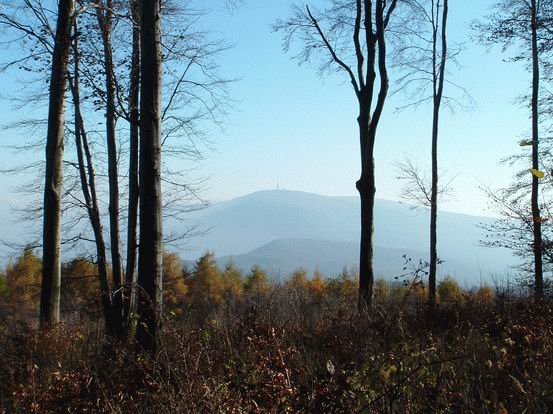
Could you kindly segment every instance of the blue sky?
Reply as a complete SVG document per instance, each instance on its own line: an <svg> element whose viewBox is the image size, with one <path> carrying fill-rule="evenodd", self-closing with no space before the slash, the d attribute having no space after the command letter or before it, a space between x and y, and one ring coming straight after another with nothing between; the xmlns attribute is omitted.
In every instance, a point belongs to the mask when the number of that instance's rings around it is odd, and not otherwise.
<svg viewBox="0 0 553 414"><path fill-rule="evenodd" d="M278 178L283 188L329 195L356 195L355 184L359 174L359 152L356 131L356 102L351 86L343 76L335 75L320 79L314 66L300 66L281 50L281 35L270 30L276 19L288 16L292 0L246 0L244 5L230 13L223 5L223 0L212 0L203 22L205 27L235 46L220 59L222 73L231 78L240 78L229 90L235 103L223 131L215 127L207 132L213 147L199 169L201 175L210 177L204 197L212 201L224 200L259 190L276 188ZM492 213L486 210L486 199L478 189L479 182L501 187L511 180L514 171L498 165L499 159L522 150L517 143L529 127L528 114L513 104L514 97L527 90L528 76L519 65L505 62L498 50L489 51L474 43L468 23L488 12L493 2L469 0L452 0L450 16L450 42L463 42L467 50L459 57L464 68L452 71L453 79L469 90L477 105L472 111L443 112L440 141L440 163L443 169L458 175L454 185L456 199L442 205L445 210L482 215ZM430 135L430 107L396 113L394 109L404 103L402 94L389 98L376 143L377 183L377 197L398 200L400 185L395 179L397 172L393 164L408 155L423 165L429 165ZM0 183L0 193L4 201L18 199L9 189L17 182L11 177L3 177ZM15 91L14 75L0 75L0 85L4 90ZM9 104L3 101L0 121L4 123L17 116L8 111ZM14 155L4 150L0 155L0 162L4 165L13 163ZM4 142L19 138L0 131ZM205 8L205 2L198 1L198 5ZM389 75L394 82L394 72Z"/></svg>
<svg viewBox="0 0 553 414"><path fill-rule="evenodd" d="M218 3L206 20L206 24L236 46L225 55L221 63L226 72L242 79L231 87L232 95L237 102L224 134L213 133L216 151L208 156L203 168L211 177L208 195L212 200L226 199L257 190L275 188L278 176L283 187L329 195L357 195L354 184L359 174L359 152L356 131L356 101L348 81L340 75L319 79L314 66L300 66L282 51L280 33L271 33L271 25L278 17L287 17L292 1L258 0L248 2L230 15ZM462 42L467 50L459 57L463 67L460 71L452 69L451 78L469 90L477 105L472 111L443 112L440 141L440 165L446 170L459 175L453 185L456 200L443 204L442 209L475 214L491 214L486 209L486 200L478 189L479 182L500 186L511 181L513 170L497 165L500 159L521 150L517 143L529 126L527 113L513 104L513 99L527 88L528 76L519 65L504 62L499 50L489 50L474 43L469 25L471 21L488 13L493 2L466 0L452 0L450 15L450 42ZM430 144L430 106L395 114L395 108L403 104L403 95L396 95L388 101L376 145L377 181L377 197L397 200L400 184L395 179L396 171L392 164L406 155L428 166Z"/></svg>

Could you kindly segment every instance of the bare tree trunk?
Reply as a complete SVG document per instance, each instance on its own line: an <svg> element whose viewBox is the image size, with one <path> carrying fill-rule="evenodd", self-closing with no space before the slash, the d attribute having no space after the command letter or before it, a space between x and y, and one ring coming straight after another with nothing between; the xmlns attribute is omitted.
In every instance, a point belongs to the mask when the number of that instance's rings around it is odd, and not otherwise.
<svg viewBox="0 0 553 414"><path fill-rule="evenodd" d="M334 63L348 75L358 100L359 110L358 119L361 160L361 174L356 186L360 194L361 210L361 228L359 266L359 285L358 306L359 312L368 311L372 304L374 279L373 256L374 210L376 188L375 177L374 148L378 127L387 96L389 84L386 57L386 44L385 31L399 0L374 0L355 0L356 15L353 27L353 43L356 61L355 67L349 65L341 59L333 44L333 39L329 39L308 6L304 16L297 16L286 23L278 26L277 30L284 28L292 38L296 32L314 32L322 43L311 47L324 47ZM373 110L375 83L377 78L376 69L378 60L378 96ZM349 25L341 22L336 26L347 26L349 31ZM329 13L325 20L333 20Z"/></svg>
<svg viewBox="0 0 553 414"><path fill-rule="evenodd" d="M122 272L122 263L120 246L119 199L119 179L117 163L116 123L115 100L115 85L111 36L113 9L113 0L107 0L105 7L102 1L97 1L97 19L102 35L104 51L104 67L106 79L106 129L108 164L109 192L110 243L111 250L113 293L114 318L120 320L114 324L122 327L123 305Z"/></svg>
<svg viewBox="0 0 553 414"><path fill-rule="evenodd" d="M139 188L138 170L139 144L139 105L140 83L140 7L137 0L131 0L131 10L133 22L133 40L131 66L131 80L129 101L130 115L130 143L129 166L129 191L128 214L127 237L127 257L125 279L127 294L125 298L124 314L124 318L127 323L135 305L136 264L137 250L137 235Z"/></svg>
<svg viewBox="0 0 553 414"><path fill-rule="evenodd" d="M137 326L137 339L140 346L145 350L156 351L159 345L159 330L161 322L162 290L162 268L161 159L161 112L161 91L162 65L161 42L161 7L160 0L142 0L141 5L141 60L140 139L139 164L140 196L140 236L138 270L138 288L137 297L140 320Z"/></svg>
<svg viewBox="0 0 553 414"><path fill-rule="evenodd" d="M447 57L447 29L448 7L448 0L444 0L441 21L441 53L438 73L437 51L439 20L439 8L440 2L437 0L435 12L433 3L433 14L432 19L434 20L433 37L433 109L431 153L432 165L432 175L430 209L430 256L429 279L429 302L432 307L436 302L436 291L437 269L438 256L437 249L437 223L438 201L438 182L439 178L438 169L438 150L439 118L444 86L445 76L445 69Z"/></svg>
<svg viewBox="0 0 553 414"><path fill-rule="evenodd" d="M360 252L359 283L359 309L365 311L369 309L372 305L374 279L373 260L374 209L374 201L376 189L374 175L374 161L372 152L369 148L370 144L370 125L368 113L362 104L362 109L358 119L361 148L361 155L362 171L360 179L356 183L357 190L359 191L361 204L361 229Z"/></svg>
<svg viewBox="0 0 553 414"><path fill-rule="evenodd" d="M538 105L539 97L539 84L540 78L539 57L539 53L537 37L538 22L537 17L537 0L532 0L531 5L532 20L531 24L532 38L532 100L531 104L532 112L532 168L539 171L539 109ZM543 279L542 256L542 241L541 218L539 203L539 184L538 177L532 174L531 206L533 219L533 238L534 236L533 248L535 271L535 295L539 298L543 297Z"/></svg>
<svg viewBox="0 0 553 414"><path fill-rule="evenodd" d="M60 0L58 7L58 14L54 48L52 61L46 154L46 164L44 198L43 237L43 262L41 296L40 313L40 322L43 327L58 323L60 319L61 261L60 255L61 233L61 194L63 175L64 130L65 95L67 79L67 71L71 42L72 19L75 11L75 4L73 0Z"/></svg>
<svg viewBox="0 0 553 414"><path fill-rule="evenodd" d="M113 336L115 328L113 325L113 307L111 294L108 277L106 248L96 190L95 173L81 110L80 101L80 75L79 32L76 20L74 26L74 74L73 79L69 78L69 83L73 99L75 119L75 135L80 181L88 215L93 230L97 257L97 263L101 292L101 298L107 333ZM86 154L86 165L85 162L85 152Z"/></svg>
<svg viewBox="0 0 553 414"><path fill-rule="evenodd" d="M385 16L385 0L377 0L374 17L376 29L373 33L372 22L372 1L365 0L365 17L364 21L368 54L367 73L365 82L362 82L358 94L360 113L358 120L360 128L361 154L362 171L361 176L356 185L361 197L361 231L359 297L359 309L370 309L372 305L374 278L373 257L374 245L374 209L376 189L375 178L374 147L379 123L387 96L389 85L386 58L386 45L385 34L387 23L387 19L397 3L393 1L387 16ZM375 64L378 56L378 71L380 83L375 107L371 117L371 104L373 100L374 84L376 79L375 70ZM360 51L358 53L358 62L359 72L362 72L363 62ZM357 2L358 11L361 7L361 1ZM355 49L360 50L358 42Z"/></svg>

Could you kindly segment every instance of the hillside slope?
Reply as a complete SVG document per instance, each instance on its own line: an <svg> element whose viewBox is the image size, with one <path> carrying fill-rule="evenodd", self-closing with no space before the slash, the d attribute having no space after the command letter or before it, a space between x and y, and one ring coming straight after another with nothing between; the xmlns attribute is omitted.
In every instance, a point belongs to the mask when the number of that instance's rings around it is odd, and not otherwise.
<svg viewBox="0 0 553 414"><path fill-rule="evenodd" d="M263 247L262 251L271 248L273 260L280 262L284 269L289 269L288 264L282 263L283 257L277 258L275 246L283 246L285 239L292 245L285 248L288 257L294 250L292 240L310 240L302 244L301 253L305 266L316 257L320 267L324 257L335 266L339 263L355 265L357 244L359 237L359 202L357 197L331 197L296 191L275 190L258 192L216 204L195 214L193 219L199 228L209 230L206 234L191 241L186 257L194 258L208 249L220 256L234 256L236 261L241 260L240 255L259 256L258 248ZM483 248L478 242L483 238L483 231L478 225L494 222L490 218L445 212L439 212L439 257L447 263L457 263L456 269L462 268L471 273L471 278L492 273L506 273L514 260L508 250ZM428 211L414 211L407 205L386 200L376 200L375 211L375 244L379 251L397 251L400 262L402 254L412 252L416 256L425 257L428 244ZM389 255L377 253L375 258L377 268L385 269L398 267L382 263ZM343 242L335 245L313 243L314 241ZM275 245L270 242L281 241Z"/></svg>
<svg viewBox="0 0 553 414"><path fill-rule="evenodd" d="M225 256L218 259L219 264L223 265L231 261L246 272L256 263L268 270L271 274L285 278L297 268L302 267L311 270L317 269L326 275L335 276L345 267L354 267L358 260L359 250L359 243L348 242L297 239L278 239L248 253L232 256ZM413 266L408 265L406 270L404 256L411 259L414 266L418 266L419 260L425 260L424 253L412 250L387 248L376 246L374 254L376 276L391 279L409 273ZM451 274L457 275L461 282L473 283L477 271L453 260L440 265L440 275Z"/></svg>

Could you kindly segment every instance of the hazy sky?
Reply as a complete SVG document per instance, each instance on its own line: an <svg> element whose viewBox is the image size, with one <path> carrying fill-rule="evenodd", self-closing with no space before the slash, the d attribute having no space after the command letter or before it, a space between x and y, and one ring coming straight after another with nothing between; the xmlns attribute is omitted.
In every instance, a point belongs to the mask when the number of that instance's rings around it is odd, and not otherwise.
<svg viewBox="0 0 553 414"><path fill-rule="evenodd" d="M251 1L230 15L220 8L209 15L206 24L237 46L226 54L221 63L224 70L242 79L232 87L232 95L237 101L224 135L213 135L217 152L210 155L204 165L211 176L209 195L212 199L225 199L257 190L275 188L279 175L281 186L289 189L310 191L328 195L356 195L355 185L360 169L358 141L356 133L356 101L349 81L340 75L319 79L314 66L300 66L281 50L281 34L271 32L271 25L277 18L289 15L291 0L257 0ZM494 2L475 0L452 0L450 8L450 42L462 42L467 50L459 57L463 67L459 71L451 66L451 78L469 90L476 103L473 111L443 112L440 141L440 165L458 177L454 183L456 200L443 205L443 209L486 215L486 200L477 188L479 182L501 185L511 181L512 171L497 164L500 159L521 150L517 143L529 127L528 114L513 104L513 99L526 90L528 76L519 65L504 62L499 50L488 51L475 43L469 26L471 21L488 13ZM430 106L396 114L395 108L404 104L404 96L399 94L388 100L376 144L377 180L377 197L398 200L399 185L393 163L408 155L428 167L430 146ZM393 84L395 74L391 71L390 78Z"/></svg>
<svg viewBox="0 0 553 414"><path fill-rule="evenodd" d="M197 3L202 7L212 7L204 20L205 27L235 46L220 58L221 72L230 78L240 78L229 88L235 103L223 132L215 127L208 134L215 151L208 153L199 172L210 177L205 195L209 200L216 201L232 198L258 190L276 188L278 178L282 187L330 195L356 195L355 182L359 175L359 154L356 119L356 101L350 84L343 76L335 75L320 80L315 67L307 65L301 67L282 51L281 33L272 33L271 26L277 18L286 18L293 2L288 0L247 0L243 6L230 13L222 6L223 0L214 0L207 6L205 0ZM486 214L486 200L478 189L479 182L500 186L510 181L514 171L498 165L499 159L522 150L517 143L529 128L528 114L513 104L513 99L528 89L528 76L519 65L503 62L504 57L496 49L490 53L472 40L469 22L486 14L493 2L470 0L450 0L450 42L463 42L467 50L459 57L463 66L459 71L451 66L451 78L469 90L477 105L472 111L454 113L443 112L440 140L440 165L458 177L454 183L456 200L443 204L442 209L475 214ZM395 108L404 104L404 95L397 95L388 100L376 143L377 181L377 197L397 200L400 185L395 178L397 172L393 164L407 155L428 167L430 144L430 106L396 113ZM13 197L9 189L15 181L5 176L0 183L1 196L4 201ZM0 85L13 92L13 76L0 75ZM2 150L0 161L5 166L13 161L15 155ZM0 122L5 122L16 116L7 111L8 104L4 103ZM0 132L4 142L19 138ZM390 77L393 85L395 77L392 71Z"/></svg>

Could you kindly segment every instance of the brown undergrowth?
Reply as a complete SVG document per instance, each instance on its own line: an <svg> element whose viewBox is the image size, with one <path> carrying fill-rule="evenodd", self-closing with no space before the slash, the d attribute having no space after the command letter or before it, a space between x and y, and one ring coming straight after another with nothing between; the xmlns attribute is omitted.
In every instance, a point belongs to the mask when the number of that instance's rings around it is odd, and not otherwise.
<svg viewBox="0 0 553 414"><path fill-rule="evenodd" d="M440 305L432 312L416 300L406 303L395 300L379 301L369 316L361 316L356 312L353 298L306 297L275 291L267 294L215 306L188 307L179 316L169 313L165 321L162 351L154 356L137 354L132 347L107 340L97 319L91 316L71 320L49 332L40 332L28 322L8 315L0 324L0 411L8 413L90 412L215 413L295 412L318 413L451 413L553 413L553 305L549 302L536 303L520 299L497 302L468 301Z"/></svg>

